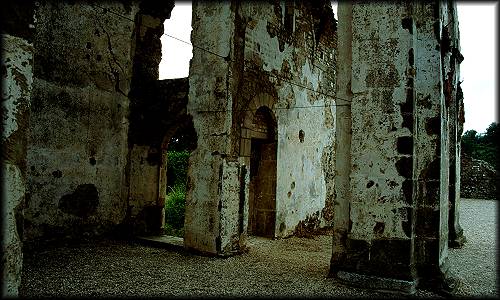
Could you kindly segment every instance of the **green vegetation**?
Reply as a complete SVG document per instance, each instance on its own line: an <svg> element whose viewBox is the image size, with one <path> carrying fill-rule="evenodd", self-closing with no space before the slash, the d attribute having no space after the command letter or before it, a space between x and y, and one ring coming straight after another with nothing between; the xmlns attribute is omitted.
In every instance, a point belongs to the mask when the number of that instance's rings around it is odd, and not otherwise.
<svg viewBox="0 0 500 300"><path fill-rule="evenodd" d="M165 234L174 236L183 237L183 232L185 209L185 201L187 177L188 161L190 152L185 150L183 151L170 151L167 153L168 157L167 168L167 192L165 204Z"/></svg>
<svg viewBox="0 0 500 300"><path fill-rule="evenodd" d="M165 233L169 235L178 236L182 237L183 235L184 218L185 212L185 206L186 184L179 184L170 189L170 190L167 194L165 206Z"/></svg>
<svg viewBox="0 0 500 300"><path fill-rule="evenodd" d="M181 124L175 133L170 139L168 146L167 159L167 192L165 204L165 234L174 236L183 237L184 233L185 199L187 188L187 179L188 161L192 150L196 149L197 137L196 132L190 120L185 120L187 121Z"/></svg>
<svg viewBox="0 0 500 300"><path fill-rule="evenodd" d="M188 160L190 155L190 151L184 150L182 151L168 151L167 155L168 159L167 166L167 189L172 188L172 190L175 186L182 185L186 185L187 178Z"/></svg>
<svg viewBox="0 0 500 300"><path fill-rule="evenodd" d="M485 133L479 134L474 130L469 130L464 133L462 137L462 141L461 145L462 149L462 153L464 153L474 158L478 159L483 160L489 163L498 171L500 171L500 167L498 153L498 142L500 137L499 134L499 124L495 122L490 124Z"/></svg>

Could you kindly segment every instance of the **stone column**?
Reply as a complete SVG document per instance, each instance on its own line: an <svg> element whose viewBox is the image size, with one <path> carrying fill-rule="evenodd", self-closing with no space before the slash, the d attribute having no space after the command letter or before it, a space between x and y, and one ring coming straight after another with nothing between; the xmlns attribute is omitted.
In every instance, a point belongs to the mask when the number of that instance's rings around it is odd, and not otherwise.
<svg viewBox="0 0 500 300"><path fill-rule="evenodd" d="M415 248L418 274L420 281L420 285L447 291L453 287L452 279L449 275L448 252L448 233L450 181L449 142L449 117L451 101L451 92L456 86L454 64L448 63L451 52L449 26L456 22L456 18L450 20L448 13L455 15L444 2L415 3L415 22L419 25L416 32L417 36L416 55L416 76L415 87L416 91L415 120L416 129L414 142L415 148L415 195L417 207L415 224L416 234Z"/></svg>
<svg viewBox="0 0 500 300"><path fill-rule="evenodd" d="M460 213L459 215L461 198L460 192L461 186L461 137L463 133L464 109L462 92L459 82L457 85L457 90L455 96L455 103L453 107L456 119L454 123L456 132L456 138L454 146L454 149L450 149L450 153L454 153L455 155L454 159L451 159L451 167L454 171L454 185L450 185L450 188L455 192L450 193L449 232L449 247L456 248L461 248L467 241L460 223Z"/></svg>
<svg viewBox="0 0 500 300"><path fill-rule="evenodd" d="M165 90L158 80L159 76L159 64L162 58L161 37L164 33L164 20L169 18L174 5L174 0L159 2L141 2L135 20L136 27L134 45L133 70L130 93L129 91L130 106L128 139L129 147L129 202L130 212L128 216L133 225L133 233L138 234L154 235L163 233L165 221L166 172L165 158L166 150L162 148L166 131L175 126L163 120L177 120L178 116L168 110L170 102L178 104L166 96Z"/></svg>
<svg viewBox="0 0 500 300"><path fill-rule="evenodd" d="M456 3L454 2L447 7L447 19L446 34L450 36L446 40L449 44L443 49L448 50L445 57L445 66L447 70L444 93L449 100L449 130L450 146L449 151L450 171L449 214L449 247L458 248L462 247L466 241L460 222L460 195L461 137L463 129L460 125L460 106L462 99L462 94L459 86L460 70L460 64L464 58L460 52L459 35L459 28L457 20L457 14Z"/></svg>
<svg viewBox="0 0 500 300"><path fill-rule="evenodd" d="M339 4L338 43L338 103L351 103L350 110L346 108L339 110L336 140L337 145L336 176L336 195L334 213L334 240L331 267L331 274L349 284L378 289L394 289L410 293L414 292L416 284L413 217L415 204L412 192L413 140L414 46L415 40L411 6L383 3L341 3Z"/></svg>
<svg viewBox="0 0 500 300"><path fill-rule="evenodd" d="M29 115L33 77L33 14L34 10L33 3L25 1L18 3L8 3L4 6L1 16L2 24L2 64L2 133L1 140L2 146L1 177L2 207L1 211L2 229L1 243L2 247L2 290L1 297L18 297L18 290L21 283L21 277L23 258L22 247L24 226L23 225L26 188L26 175L27 135L29 128Z"/></svg>
<svg viewBox="0 0 500 300"><path fill-rule="evenodd" d="M338 25L337 40L337 88L336 126L335 137L336 158L334 162L335 164L334 202L333 213L333 247L331 263L331 274L335 273L338 265L340 268L347 258L348 247L346 240L349 228L349 210L350 188L349 184L351 169L351 109L349 105L352 101L351 82L352 70L351 66L352 62L352 5L349 1L344 3L339 3L338 10L338 17L343 23Z"/></svg>
<svg viewBox="0 0 500 300"><path fill-rule="evenodd" d="M191 154L188 175L188 190L186 201L184 244L186 248L213 255L227 254L233 250L232 241L238 242L238 209L234 209L233 204L239 204L238 158L231 155L232 117L233 100L231 94L232 90L230 72L235 16L230 2L213 3L193 2L193 14L191 42L199 47L193 47L193 57L190 64L188 112L193 118L193 124L197 134L197 147ZM228 216L231 212L235 216Z"/></svg>
<svg viewBox="0 0 500 300"><path fill-rule="evenodd" d="M459 132L458 117L457 118L458 110L458 104L455 98L450 107L450 137L449 158L450 164L449 205L449 247L456 248L460 248L465 244L466 239L459 221L460 217L459 211L460 203L460 151L461 133Z"/></svg>
<svg viewBox="0 0 500 300"><path fill-rule="evenodd" d="M453 286L448 273L448 235L449 157L449 100L446 91L455 87L457 83L447 78L455 76L452 64L448 63L449 57L443 25L456 22L455 12L440 2L416 3L357 3L339 3L339 50L338 67L338 98L351 103L350 112L341 112L337 133L337 162L335 222L331 274L347 283L375 289L390 289L413 293L418 285L448 291ZM350 134L342 127L351 128L350 143L344 143Z"/></svg>

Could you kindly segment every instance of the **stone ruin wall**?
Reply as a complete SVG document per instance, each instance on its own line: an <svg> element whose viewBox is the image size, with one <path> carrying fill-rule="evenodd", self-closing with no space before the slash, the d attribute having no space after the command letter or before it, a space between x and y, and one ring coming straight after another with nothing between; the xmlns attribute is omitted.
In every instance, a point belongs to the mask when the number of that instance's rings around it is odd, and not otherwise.
<svg viewBox="0 0 500 300"><path fill-rule="evenodd" d="M185 231L185 248L218 255L230 254L245 247L248 207L248 139L249 119L262 104L270 109L277 124L278 151L275 236L284 237L304 227L335 225L331 266L332 273L342 270L408 281L410 291L417 279L423 279L419 285L440 285L446 279L448 239L459 232L458 215L451 210L459 204L450 196L460 185L448 188L459 157L457 116L461 109L456 97L460 58L456 8L448 2L399 5L389 4L369 7L363 4L338 6L342 21L351 28L339 30L339 78L335 72L337 61L335 30L318 21L333 17L327 1L319 9L267 3L252 4L229 2L216 4L194 2L192 43L216 54L195 47L190 67L188 112L198 135L198 146L190 159ZM4 181L16 189L7 189L4 240L4 256L9 265L5 283L14 294L20 279L22 239L61 237L74 234L99 234L127 221L127 216L140 216L147 205L161 209L158 184L161 180L161 142L175 125L171 123L143 141L136 136L142 129L141 112L153 109L163 100L157 98L143 108L140 104L145 87L154 86L167 94L168 85L149 78L143 88L132 76L143 75L134 68L138 51L136 20L141 6L126 2L79 5L48 2L37 4L34 42L22 34L3 34L4 91L3 104L7 157L3 157ZM156 193L129 199L135 192L132 183L145 173L156 180L145 188ZM139 20L159 28L158 15ZM148 172L135 168L149 159ZM27 135L28 108L32 102ZM155 66L155 57L146 66ZM138 189L145 186L136 180Z"/></svg>
<svg viewBox="0 0 500 300"><path fill-rule="evenodd" d="M0 176L2 205L1 209L2 231L1 235L2 265L1 294L2 298L16 295L21 282L21 276L23 256L22 250L23 230L23 210L26 199L26 188L27 172L26 167L27 133L29 129L29 112L31 104L31 95L33 87L33 58L34 54L33 41L33 3L7 3L0 14L2 22L2 33L1 37L2 47L1 59L2 69L2 104L1 108L2 126L1 141L2 145L1 172Z"/></svg>
<svg viewBox="0 0 500 300"><path fill-rule="evenodd" d="M48 1L38 5L35 10L36 17L34 87L32 98L35 105L30 117L31 127L28 154L28 179L29 199L25 209L26 239L102 234L116 228L124 235L158 231L161 226L162 203L158 204L160 187L159 172L161 166L161 144L166 134L178 125L179 116L186 118L187 80L158 81L158 65L161 59L161 46L160 37L163 33L163 21L168 18L173 7L173 1L164 2L159 5L137 1L84 4L59 3Z"/></svg>
<svg viewBox="0 0 500 300"><path fill-rule="evenodd" d="M193 22L192 43L207 50L194 48L189 80L190 89L188 111L192 116L198 136L198 147L192 154L190 161L189 186L186 211L185 246L213 253L229 253L243 246L248 224L248 174L241 170L250 166L249 148L250 142L248 131L254 112L263 105L272 110L277 123L277 176L275 237L284 237L294 233L298 226L318 227L331 224L330 205L333 200L333 172L330 162L334 159L333 140L335 129L335 78L334 67L336 55L332 12L328 2L317 11L306 5L286 8L284 4L250 3L193 3ZM314 23L322 15L326 24Z"/></svg>
<svg viewBox="0 0 500 300"><path fill-rule="evenodd" d="M273 110L277 122L278 134L276 211L276 237L284 237L294 233L297 226L309 226L316 227L330 225L331 217L330 213L333 190L331 179L333 174L330 163L334 157L333 140L335 129L335 68L336 50L333 14L328 2L323 2L312 7L298 2L295 7L288 4L263 5L247 4L241 6L241 16L237 16L235 32L244 34L244 43L234 47L243 47L243 56L244 66L237 66L239 80L236 92L236 109L256 110L259 105L266 105ZM238 114L233 122L238 131L243 129L240 135L239 145L232 145L243 158L245 165L250 166L248 154L242 147L248 147L248 141L245 137L245 122L251 114L246 111ZM239 51L235 50L235 55L240 55Z"/></svg>
<svg viewBox="0 0 500 300"><path fill-rule="evenodd" d="M85 234L92 235L108 231L118 224L129 224L124 229L139 232L153 232L162 214L161 184L167 179L162 178L164 142L187 117L185 109L188 83L157 81L157 65L161 56L158 42L163 30L162 21L170 14L157 15L135 3L112 3L89 5L75 5L47 1L36 6L35 63L32 101L35 105L30 117L27 177L28 199L25 210L25 239L48 238ZM241 127L247 116L243 111L265 105L273 110L278 129L277 215L276 236L284 237L304 228L312 229L330 225L333 196L332 170L335 103L335 43L332 12L325 1L326 10L305 7L264 4L219 5L215 10L227 9L232 26L223 39L212 37L219 45L231 48L232 62L223 63L224 76L213 76L214 66L210 60L221 60L206 53L195 53L195 60L200 57L201 65L191 66L191 85L202 75L202 87L209 88L206 77L216 78L215 86L228 84L226 90L235 100L230 102L231 115L212 114L209 128L197 128L201 143L210 143L217 123L226 118L228 142L225 151L214 146L212 151L235 157L239 165L249 164L249 157L244 154L245 141ZM202 109L213 109L214 98L206 101L194 89L190 93L193 103L202 103ZM193 163L190 171L201 179L207 165ZM195 21L193 36L214 28L219 21L198 28ZM235 223L234 210L228 209L222 219ZM241 178L236 175L235 196L240 201ZM202 3L194 14L210 14L207 4ZM229 188L224 192L229 204L233 199ZM321 13L329 22L319 23ZM202 39L193 38L193 43L203 44ZM203 223L190 228L205 228ZM221 96L225 92L223 86L217 95ZM212 189L209 195L220 195ZM167 112L162 116L158 114L159 110Z"/></svg>
<svg viewBox="0 0 500 300"><path fill-rule="evenodd" d="M28 166L28 196L25 209L25 239L58 237L76 234L98 234L123 221L127 211L127 188L126 179L129 100L127 96L131 82L134 33L134 23L111 12L116 12L134 21L138 6L109 2L92 5L48 1L39 3L35 11L36 22L33 93L27 158Z"/></svg>
<svg viewBox="0 0 500 300"><path fill-rule="evenodd" d="M166 148L171 136L189 119L186 114L187 97L189 88L187 78L167 80L159 80L159 64L162 57L161 42L160 38L164 31L164 20L169 17L174 4L173 1L159 3L143 3L136 19L138 29L133 60L133 75L129 97L131 102L129 120L130 124L128 137L130 170L128 175L130 187L129 194L129 215L126 221L127 230L136 234L149 234L161 232L164 224L164 205L166 190Z"/></svg>
<svg viewBox="0 0 500 300"><path fill-rule="evenodd" d="M129 134L129 159L130 163L129 178L130 189L128 203L129 211L124 228L136 234L159 234L164 225L164 210L167 182L166 172L168 167L167 156L168 143L177 130L190 125L190 120L186 110L188 99L188 78L180 78L179 79L159 80L152 81L152 85L148 85L150 93L139 97L140 104L135 107L141 121L131 124Z"/></svg>
<svg viewBox="0 0 500 300"><path fill-rule="evenodd" d="M449 130L453 126L458 129L459 99L459 65L463 58L460 53L456 4L450 1L400 4L392 3L362 3L339 5L339 47L338 70L338 98L347 100L351 105L339 111L337 117L337 137L336 183L337 201L334 210L334 237L331 273L361 283L367 275L379 278L380 288L400 289L411 293L417 286L429 286L446 285L448 243L463 238L458 222L457 201L451 197L457 191L450 188L450 169L456 167L458 155L450 155L451 145L459 143L458 130ZM397 285L388 278L402 280Z"/></svg>

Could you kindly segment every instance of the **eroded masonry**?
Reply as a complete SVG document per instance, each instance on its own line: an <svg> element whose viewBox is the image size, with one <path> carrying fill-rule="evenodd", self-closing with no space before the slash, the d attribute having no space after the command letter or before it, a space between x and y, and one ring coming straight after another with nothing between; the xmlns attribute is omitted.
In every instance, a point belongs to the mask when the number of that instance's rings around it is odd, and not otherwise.
<svg viewBox="0 0 500 300"><path fill-rule="evenodd" d="M333 227L331 275L352 284L369 282L375 287L413 292L417 286L452 289L452 278L448 276L447 247L463 245L464 239L458 216L460 181L460 139L464 115L459 81L460 49L456 6L454 2L339 4L338 25L329 2L253 2L193 3L191 42L194 46L188 79L158 80L163 24L175 6L173 2L124 1L93 3L42 1L13 3L2 14L2 70L3 154L2 158L3 208L3 294L16 296L21 277L23 242L109 234L134 235L161 234L164 225L168 143L179 130L191 130L197 143L189 161L184 238L184 248L206 254L226 256L244 251L249 234L279 239L304 231Z"/></svg>

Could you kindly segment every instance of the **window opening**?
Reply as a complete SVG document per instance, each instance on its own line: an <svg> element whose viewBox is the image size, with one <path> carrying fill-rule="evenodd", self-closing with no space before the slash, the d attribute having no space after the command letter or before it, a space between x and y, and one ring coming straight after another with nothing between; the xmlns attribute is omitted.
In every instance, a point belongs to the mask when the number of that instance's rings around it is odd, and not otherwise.
<svg viewBox="0 0 500 300"><path fill-rule="evenodd" d="M191 26L192 10L191 1L175 1L175 5L171 13L171 18L164 21L164 33L161 38L162 48L162 58L159 65L159 80L165 79L184 78L189 76L189 63L192 56L192 45L191 45L181 41L189 42L192 28ZM176 40L178 39L183 41Z"/></svg>

